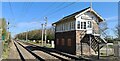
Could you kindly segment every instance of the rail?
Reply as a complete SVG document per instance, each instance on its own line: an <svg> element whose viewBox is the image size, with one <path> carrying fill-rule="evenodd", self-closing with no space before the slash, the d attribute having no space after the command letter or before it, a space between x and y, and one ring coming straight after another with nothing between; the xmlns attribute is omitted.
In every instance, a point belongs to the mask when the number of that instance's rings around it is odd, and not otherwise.
<svg viewBox="0 0 120 61"><path fill-rule="evenodd" d="M56 53L62 56L70 58L72 60L82 60L89 61L91 60L80 57L77 57L74 55L69 54L58 51L57 50L44 47L40 47L40 46L29 43L25 42L22 42L26 44L35 46L44 52L45 52L59 59L63 61L70 61L67 59L65 59L59 56L55 55L50 52L52 52Z"/></svg>

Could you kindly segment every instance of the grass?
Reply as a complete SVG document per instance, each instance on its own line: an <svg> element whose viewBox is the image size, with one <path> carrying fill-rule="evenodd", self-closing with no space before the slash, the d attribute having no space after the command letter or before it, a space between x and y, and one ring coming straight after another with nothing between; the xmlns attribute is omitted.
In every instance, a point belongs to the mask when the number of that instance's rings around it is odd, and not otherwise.
<svg viewBox="0 0 120 61"><path fill-rule="evenodd" d="M9 45L9 44L5 42L3 42L4 45L2 57L3 59L7 59L9 54L9 48L10 50Z"/></svg>
<svg viewBox="0 0 120 61"><path fill-rule="evenodd" d="M108 48L113 48L113 45L108 45Z"/></svg>
<svg viewBox="0 0 120 61"><path fill-rule="evenodd" d="M28 43L36 44L37 45L42 46L42 44L43 43L39 42L28 41ZM53 48L51 44L46 44L46 47L44 44L44 47L51 48Z"/></svg>

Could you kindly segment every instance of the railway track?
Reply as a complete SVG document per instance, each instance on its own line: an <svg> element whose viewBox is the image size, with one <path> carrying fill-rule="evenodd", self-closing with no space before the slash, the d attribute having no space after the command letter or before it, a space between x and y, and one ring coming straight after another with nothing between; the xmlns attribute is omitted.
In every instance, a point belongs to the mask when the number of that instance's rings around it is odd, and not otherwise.
<svg viewBox="0 0 120 61"><path fill-rule="evenodd" d="M42 47L32 44L26 42L20 42L21 41L17 42L20 45L27 50L33 55L37 57L42 57L40 52L44 53L44 54L46 54L47 56L46 57L50 59L52 59L52 61L57 60L58 61L59 60L59 61L91 61L87 59L85 59L81 57L77 57L73 55L67 54L67 53L63 53L54 49L46 48L45 47ZM48 55L52 57L47 57ZM38 55L38 54L40 54ZM53 60L53 59L55 59ZM45 60L45 61L47 61ZM43 57L44 58L44 57ZM43 59L44 60L44 59Z"/></svg>
<svg viewBox="0 0 120 61"><path fill-rule="evenodd" d="M40 60L44 61L44 59L42 59L42 58L38 56L38 57L33 54L30 53L30 52L25 49L20 45L16 42L14 40L14 44L17 50L22 61L40 61L38 60L42 61Z"/></svg>

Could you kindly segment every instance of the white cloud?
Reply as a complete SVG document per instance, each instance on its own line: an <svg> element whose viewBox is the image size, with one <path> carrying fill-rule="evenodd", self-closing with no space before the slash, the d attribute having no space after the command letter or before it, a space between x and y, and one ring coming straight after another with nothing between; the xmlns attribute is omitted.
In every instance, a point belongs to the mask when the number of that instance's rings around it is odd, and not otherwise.
<svg viewBox="0 0 120 61"><path fill-rule="evenodd" d="M113 20L118 20L118 16L113 16L111 17L105 18L106 21L113 21L111 20L115 21Z"/></svg>
<svg viewBox="0 0 120 61"><path fill-rule="evenodd" d="M21 28L21 27L24 28L22 27L26 28L30 28L28 29L35 28L41 28L41 22L37 22L33 21L34 22L22 22L17 24L16 27ZM47 27L51 27L51 23L48 23Z"/></svg>
<svg viewBox="0 0 120 61"><path fill-rule="evenodd" d="M20 27L29 27L27 26L32 27L30 26L34 27L32 26L38 26L39 25L40 27L40 22L21 22L23 23L18 23L17 26Z"/></svg>

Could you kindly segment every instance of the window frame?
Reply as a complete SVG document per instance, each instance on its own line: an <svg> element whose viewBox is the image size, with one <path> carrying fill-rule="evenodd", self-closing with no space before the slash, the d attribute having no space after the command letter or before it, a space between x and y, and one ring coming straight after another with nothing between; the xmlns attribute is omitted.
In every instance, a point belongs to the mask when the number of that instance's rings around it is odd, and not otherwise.
<svg viewBox="0 0 120 61"><path fill-rule="evenodd" d="M82 27L80 26L81 25L81 21L77 21L77 26L76 27L77 29L81 29L80 27ZM78 25L79 25L79 28L78 28ZM78 24L78 23L80 23Z"/></svg>
<svg viewBox="0 0 120 61"><path fill-rule="evenodd" d="M92 29L93 27L92 20L78 20L75 22L77 23L76 26L76 30L83 30ZM78 21L80 22L80 28L78 28ZM88 22L91 22L91 27L87 27L89 26Z"/></svg>
<svg viewBox="0 0 120 61"><path fill-rule="evenodd" d="M92 29L93 25L92 26L92 21L87 21L87 28Z"/></svg>

